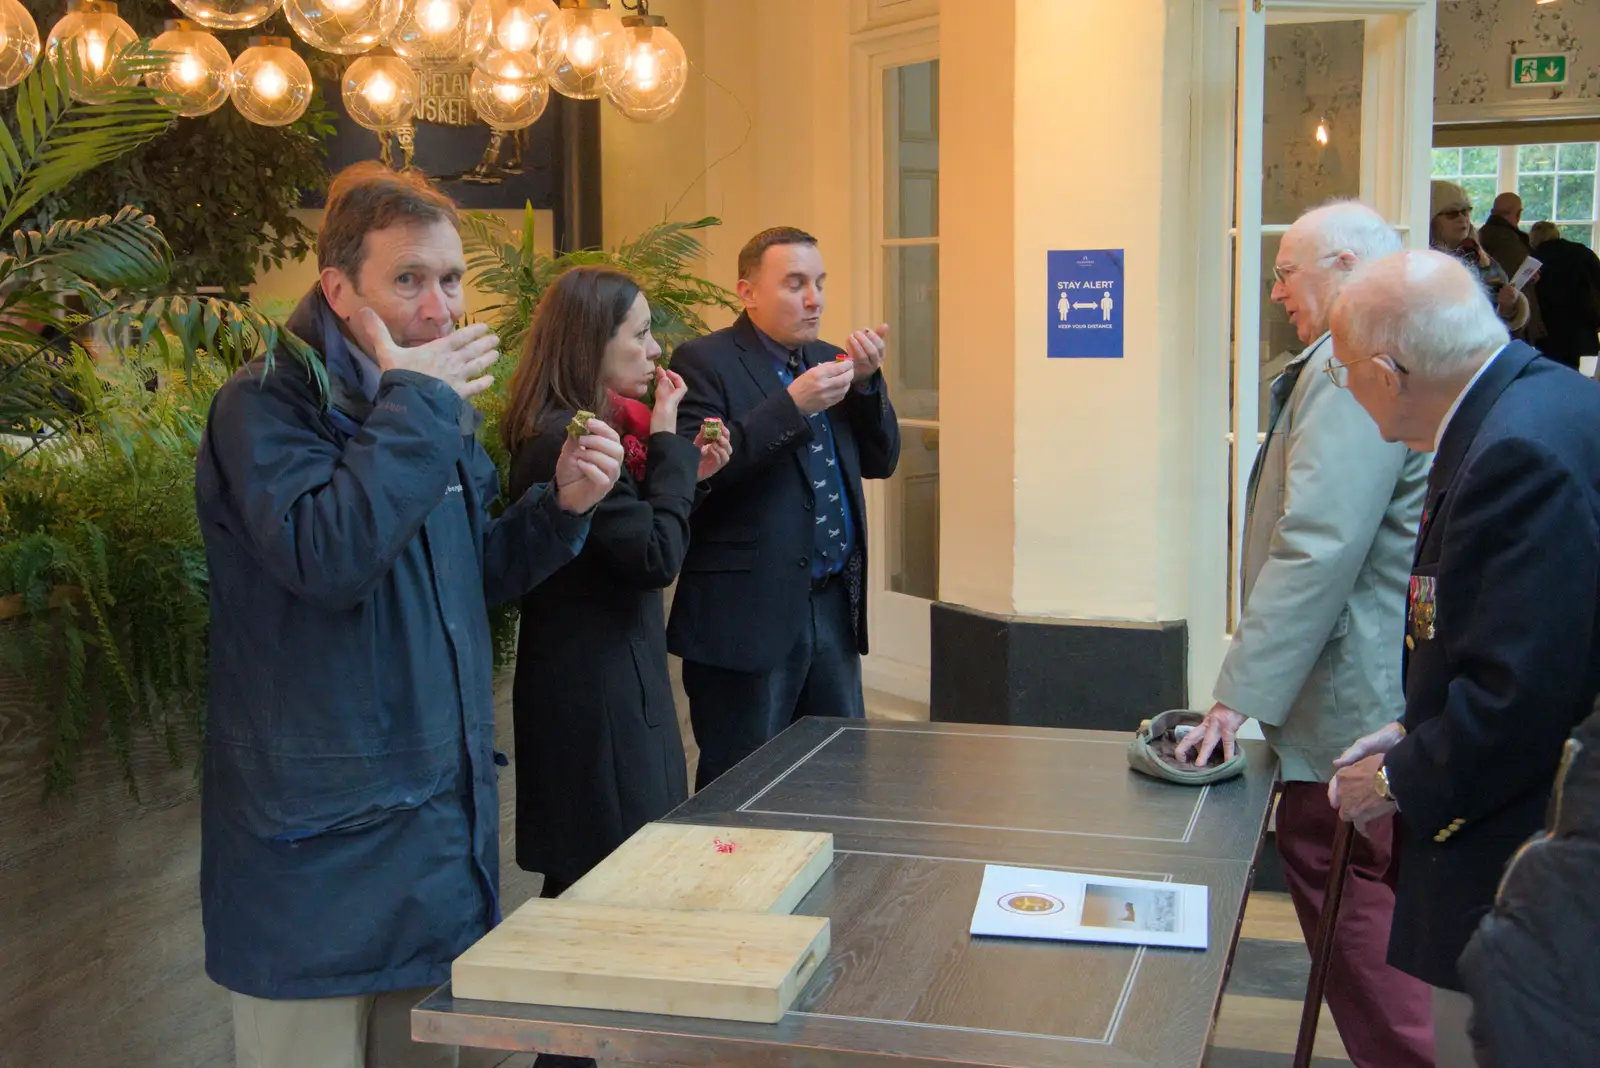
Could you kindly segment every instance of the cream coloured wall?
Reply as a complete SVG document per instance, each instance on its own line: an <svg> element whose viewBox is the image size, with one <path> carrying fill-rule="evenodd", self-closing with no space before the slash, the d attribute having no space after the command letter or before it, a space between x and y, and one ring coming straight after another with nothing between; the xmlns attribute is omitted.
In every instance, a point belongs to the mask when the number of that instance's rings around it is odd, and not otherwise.
<svg viewBox="0 0 1600 1068"><path fill-rule="evenodd" d="M1015 603L1020 614L1098 619L1151 620L1186 616L1189 406L1192 341L1193 246L1182 208L1188 168L1189 10L1188 0L1079 0L1071 6L1039 0L1016 0L1015 302L1016 506ZM1126 250L1125 358L1120 360L1048 360L1045 355L1045 270L1047 250L1119 248Z"/></svg>

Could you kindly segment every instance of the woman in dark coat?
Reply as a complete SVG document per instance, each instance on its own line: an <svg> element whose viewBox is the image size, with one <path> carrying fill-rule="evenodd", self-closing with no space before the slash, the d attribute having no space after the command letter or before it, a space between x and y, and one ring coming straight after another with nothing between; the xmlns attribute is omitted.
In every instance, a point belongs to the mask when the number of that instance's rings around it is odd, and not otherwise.
<svg viewBox="0 0 1600 1068"><path fill-rule="evenodd" d="M575 561L523 597L514 695L517 791L516 856L520 868L545 874L544 897L559 895L643 825L665 815L688 797L685 758L669 679L662 591L674 581L684 555L697 482L720 469L732 453L727 440L691 442L676 435L677 409L685 390L682 379L653 365L661 350L652 337L649 303L635 282L624 273L598 268L576 268L559 277L542 300L513 380L503 425L514 489L550 480L575 412L592 412L622 434L628 461L616 487L594 512L588 538ZM656 382L654 410L634 401Z"/></svg>

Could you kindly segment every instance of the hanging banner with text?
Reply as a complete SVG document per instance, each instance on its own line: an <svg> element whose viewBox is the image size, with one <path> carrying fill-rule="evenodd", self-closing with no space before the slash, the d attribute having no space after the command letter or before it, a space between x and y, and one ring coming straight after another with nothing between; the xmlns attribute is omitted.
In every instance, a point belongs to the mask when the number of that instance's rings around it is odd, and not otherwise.
<svg viewBox="0 0 1600 1068"><path fill-rule="evenodd" d="M1124 250L1048 251L1048 358L1122 358L1124 354Z"/></svg>

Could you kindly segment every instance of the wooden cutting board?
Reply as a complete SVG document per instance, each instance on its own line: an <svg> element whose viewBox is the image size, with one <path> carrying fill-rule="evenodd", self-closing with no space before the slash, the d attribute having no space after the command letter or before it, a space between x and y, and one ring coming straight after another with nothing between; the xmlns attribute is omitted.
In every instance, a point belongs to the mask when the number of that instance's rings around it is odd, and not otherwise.
<svg viewBox="0 0 1600 1068"><path fill-rule="evenodd" d="M540 1005L769 1023L779 1022L829 951L829 920L820 917L624 908L576 903L564 900L532 900L453 962L452 983L455 997Z"/></svg>
<svg viewBox="0 0 1600 1068"><path fill-rule="evenodd" d="M833 857L833 835L824 833L653 823L644 827L561 897L563 901L649 908L790 914L830 867Z"/></svg>

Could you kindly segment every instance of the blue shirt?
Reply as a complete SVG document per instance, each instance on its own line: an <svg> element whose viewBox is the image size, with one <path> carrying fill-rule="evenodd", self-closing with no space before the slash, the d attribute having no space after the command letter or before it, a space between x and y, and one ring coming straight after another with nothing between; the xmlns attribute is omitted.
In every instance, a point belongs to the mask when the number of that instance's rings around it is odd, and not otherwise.
<svg viewBox="0 0 1600 1068"><path fill-rule="evenodd" d="M837 451L828 414L824 411L809 416L813 432L813 440L806 444L804 460L816 503L812 515L815 530L811 572L815 581L843 572L855 545L855 526L838 461ZM796 377L790 366L792 360L803 367L805 363L802 350L788 350L756 327L758 334L773 360L774 368L786 389Z"/></svg>

